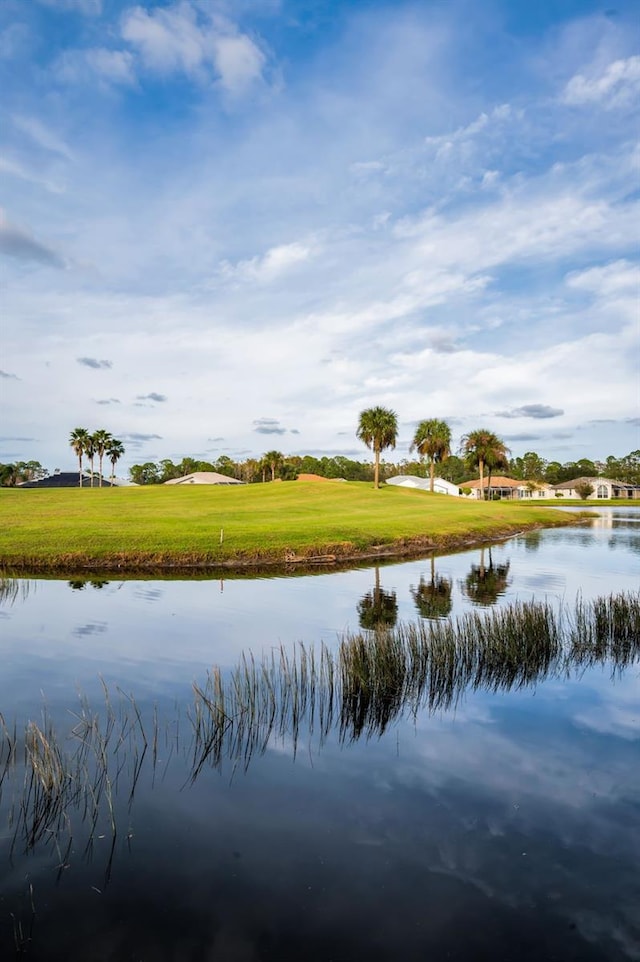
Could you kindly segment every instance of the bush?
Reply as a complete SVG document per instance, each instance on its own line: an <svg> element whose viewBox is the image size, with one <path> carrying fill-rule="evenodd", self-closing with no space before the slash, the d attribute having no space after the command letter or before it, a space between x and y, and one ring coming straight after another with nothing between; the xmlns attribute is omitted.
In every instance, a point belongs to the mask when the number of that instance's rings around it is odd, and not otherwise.
<svg viewBox="0 0 640 962"><path fill-rule="evenodd" d="M575 489L581 499L584 500L588 499L594 492L594 487L591 483L587 482L580 482L575 485Z"/></svg>

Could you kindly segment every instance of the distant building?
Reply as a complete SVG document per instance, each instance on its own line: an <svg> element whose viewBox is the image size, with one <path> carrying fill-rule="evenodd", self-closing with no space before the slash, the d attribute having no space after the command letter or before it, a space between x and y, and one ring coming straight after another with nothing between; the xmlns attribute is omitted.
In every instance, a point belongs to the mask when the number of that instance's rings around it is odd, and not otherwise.
<svg viewBox="0 0 640 962"><path fill-rule="evenodd" d="M244 484L245 482L214 472L199 471L191 473L179 478L166 481L164 485L185 485L189 484L212 485L237 485Z"/></svg>
<svg viewBox="0 0 640 962"><path fill-rule="evenodd" d="M417 489L427 491L431 490L430 483L430 479L411 475L400 475L387 479L385 483L397 486ZM434 478L434 493L456 496L460 496L460 487L446 480L439 478Z"/></svg>
<svg viewBox="0 0 640 962"><path fill-rule="evenodd" d="M587 500L610 499L640 499L640 486L601 477L581 477L572 480L560 483L554 486L554 491L559 493L564 498L581 499L575 486L585 484L590 484L594 490Z"/></svg>
<svg viewBox="0 0 640 962"><path fill-rule="evenodd" d="M34 480L21 483L15 486L22 488L65 488L80 487L79 481L80 477L79 472L64 472L58 470L53 474L39 480ZM91 475L83 472L82 479L82 487L91 487ZM107 478L103 478L102 487L117 487L118 483L112 484ZM93 481L94 488L100 485L99 477L94 474Z"/></svg>

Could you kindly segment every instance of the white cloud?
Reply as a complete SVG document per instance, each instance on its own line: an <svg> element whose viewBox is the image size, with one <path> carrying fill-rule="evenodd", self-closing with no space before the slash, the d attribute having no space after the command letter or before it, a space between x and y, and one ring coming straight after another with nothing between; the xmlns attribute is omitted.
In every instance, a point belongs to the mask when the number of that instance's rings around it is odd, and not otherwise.
<svg viewBox="0 0 640 962"><path fill-rule="evenodd" d="M637 105L640 91L640 56L633 56L626 59L617 60L609 64L605 69L591 75L577 74L570 79L565 88L563 96L564 102L571 105L599 104L608 109L626 106Z"/></svg>
<svg viewBox="0 0 640 962"><path fill-rule="evenodd" d="M12 118L14 125L34 142L47 151L61 156L70 162L75 160L74 154L62 137L36 117L18 114L14 114Z"/></svg>
<svg viewBox="0 0 640 962"><path fill-rule="evenodd" d="M241 94L255 81L260 78L265 64L265 55L248 35L241 33L227 20L220 17L200 18L197 10L189 2L182 2L167 8L157 8L150 12L141 7L133 8L124 15L122 23L122 37L137 50L145 68L164 74L182 72L189 76L204 79L213 71L223 89L232 94Z"/></svg>
<svg viewBox="0 0 640 962"><path fill-rule="evenodd" d="M566 283L571 288L595 293L600 297L606 297L625 293L637 297L640 290L640 268L627 260L623 259L600 266L592 267L585 270L570 272L566 277Z"/></svg>
<svg viewBox="0 0 640 962"><path fill-rule="evenodd" d="M89 48L84 50L68 51L60 59L57 66L58 75L63 79L73 82L82 81L89 70L109 83L131 86L136 84L135 64L133 55L129 51L115 50L103 48Z"/></svg>
<svg viewBox="0 0 640 962"><path fill-rule="evenodd" d="M20 163L7 157L0 157L0 174L7 174L11 176L19 178L29 183L36 184L55 194L64 193L64 187L57 183L32 171Z"/></svg>
<svg viewBox="0 0 640 962"><path fill-rule="evenodd" d="M314 246L298 242L294 242L289 244L276 246L268 250L264 255L241 261L234 265L224 260L220 266L220 273L225 277L236 280L266 283L272 282L296 266L309 260L315 250Z"/></svg>

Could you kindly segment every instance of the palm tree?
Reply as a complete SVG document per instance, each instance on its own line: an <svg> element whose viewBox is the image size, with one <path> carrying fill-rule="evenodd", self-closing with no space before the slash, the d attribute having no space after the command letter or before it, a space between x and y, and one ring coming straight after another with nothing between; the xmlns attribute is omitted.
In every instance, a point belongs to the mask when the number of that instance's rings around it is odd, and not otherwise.
<svg viewBox="0 0 640 962"><path fill-rule="evenodd" d="M477 429L464 436L461 441L461 451L470 467L478 466L479 470L481 496L485 498L484 483L484 469L486 464L491 469L508 461L508 450L503 441L498 438L496 434L486 429Z"/></svg>
<svg viewBox="0 0 640 962"><path fill-rule="evenodd" d="M102 470L103 460L108 444L112 437L110 433L104 429L98 429L93 433L92 438L95 448L95 452L98 456L99 460L99 485L101 488L103 479Z"/></svg>
<svg viewBox="0 0 640 962"><path fill-rule="evenodd" d="M263 462L264 466L269 468L271 472L271 480L275 481L276 472L282 465L284 458L283 453L274 450L266 453L263 457Z"/></svg>
<svg viewBox="0 0 640 962"><path fill-rule="evenodd" d="M84 428L76 428L71 432L69 440L70 445L74 451L78 458L79 464L79 486L82 487L82 458L87 449L90 437L88 431Z"/></svg>
<svg viewBox="0 0 640 962"><path fill-rule="evenodd" d="M115 466L117 462L125 453L123 442L115 438L111 437L107 445L105 452L112 466L110 481L113 484L115 476Z"/></svg>
<svg viewBox="0 0 640 962"><path fill-rule="evenodd" d="M374 480L374 487L379 489L379 464L381 451L387 448L395 448L398 431L397 415L394 411L380 406L361 411L356 436L373 450L375 459Z"/></svg>
<svg viewBox="0 0 640 962"><path fill-rule="evenodd" d="M89 460L90 466L90 486L94 487L94 459L97 452L94 437L95 436L89 433L85 446L85 453Z"/></svg>
<svg viewBox="0 0 640 962"><path fill-rule="evenodd" d="M430 470L430 491L434 492L435 465L446 460L450 456L451 430L446 422L438 419L428 419L420 422L417 426L411 446L409 451L417 450L420 456L428 458Z"/></svg>

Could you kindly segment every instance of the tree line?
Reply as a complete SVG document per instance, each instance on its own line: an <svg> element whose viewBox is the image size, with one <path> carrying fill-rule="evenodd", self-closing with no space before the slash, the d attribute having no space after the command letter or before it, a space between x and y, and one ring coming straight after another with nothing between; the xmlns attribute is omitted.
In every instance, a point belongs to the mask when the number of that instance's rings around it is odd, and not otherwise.
<svg viewBox="0 0 640 962"><path fill-rule="evenodd" d="M533 451L512 459L504 442L494 433L485 429L473 430L462 438L457 452L452 449L451 431L446 421L435 419L421 420L416 427L409 452L416 455L396 461L382 459L382 453L395 448L398 432L397 414L389 408L375 407L361 411L355 435L374 452L374 464L340 456L286 455L276 450L268 451L260 457L237 461L224 454L211 462L187 456L175 463L170 459L131 465L129 471L132 482L143 485L161 484L197 471L214 472L248 483L295 480L300 474L314 474L327 478L379 483L395 475L413 475L430 478L433 485L436 469L439 477L459 486L480 474L483 479L486 471L489 480L498 470L516 480L556 484L582 477L602 477L633 484L640 484L640 450L633 451L621 458L609 456L604 460L581 459L562 463L545 459ZM102 485L104 457L112 464L111 482L115 475L115 465L125 453L124 444L102 428L90 434L84 427L71 431L69 442L78 458L80 487L83 482L82 471L83 458L87 458L90 466L90 486L94 484L94 461L99 458L98 483ZM46 477L49 472L37 461L0 464L0 486L9 486Z"/></svg>

